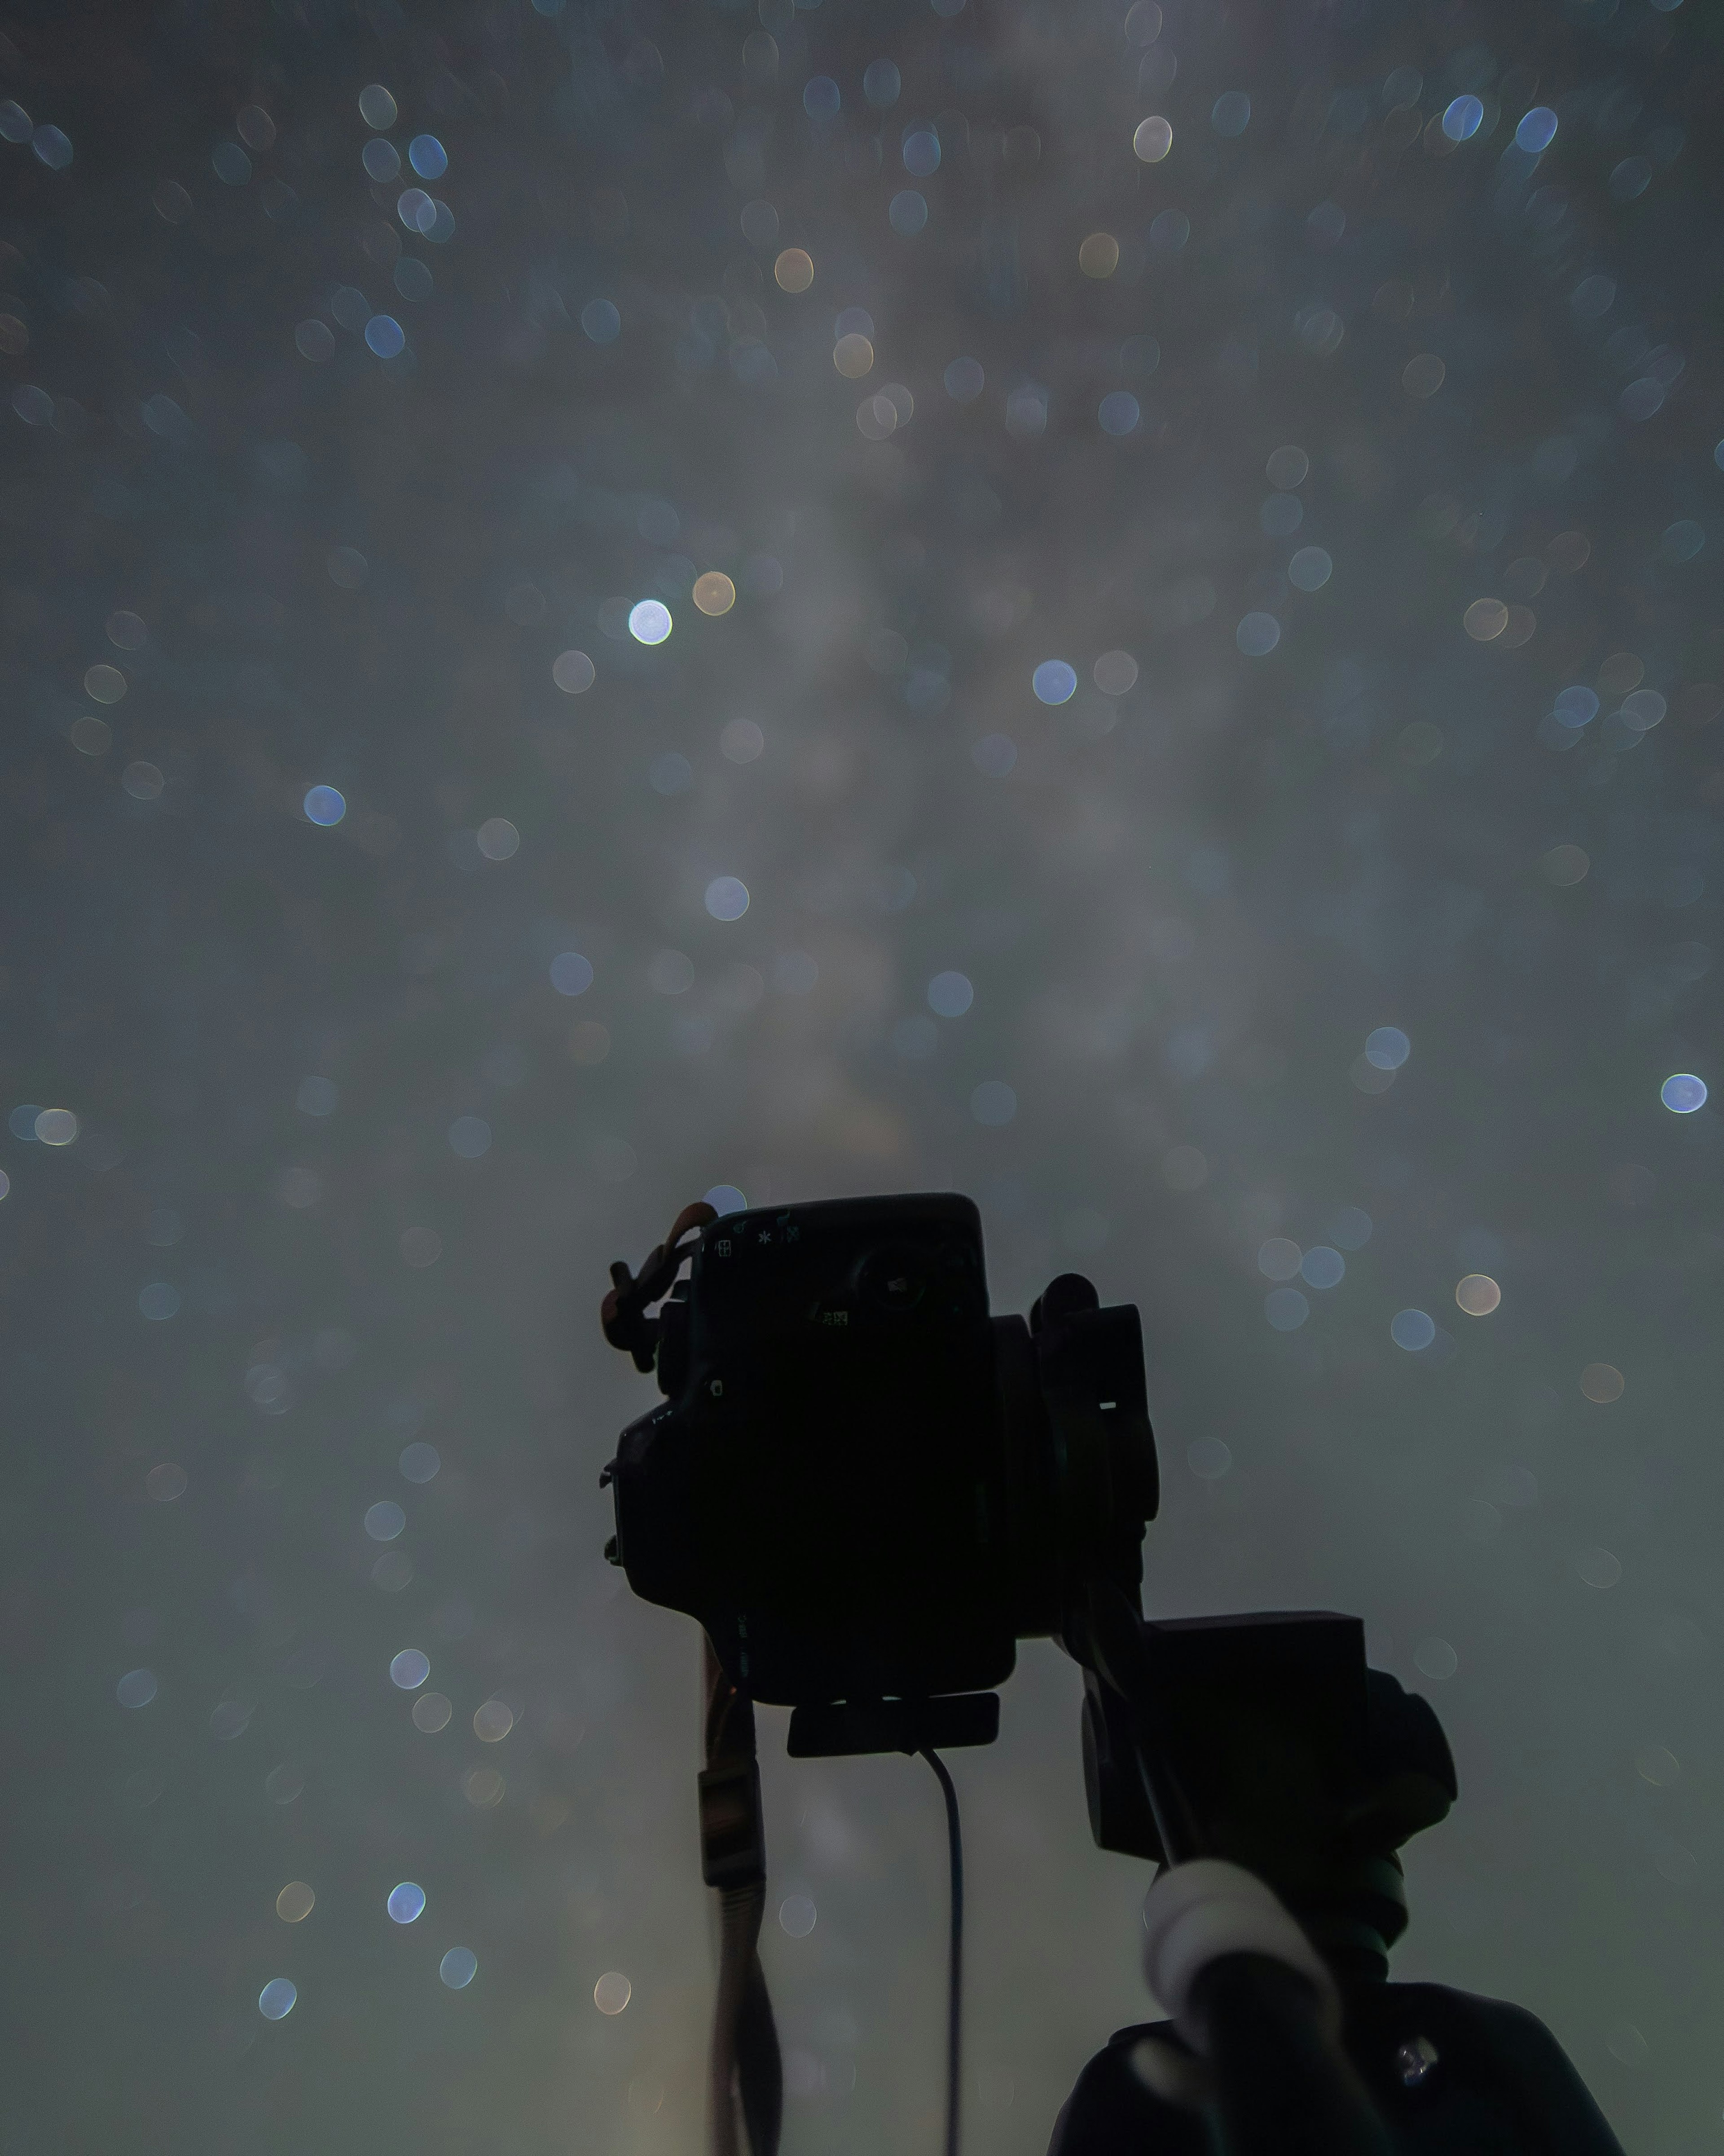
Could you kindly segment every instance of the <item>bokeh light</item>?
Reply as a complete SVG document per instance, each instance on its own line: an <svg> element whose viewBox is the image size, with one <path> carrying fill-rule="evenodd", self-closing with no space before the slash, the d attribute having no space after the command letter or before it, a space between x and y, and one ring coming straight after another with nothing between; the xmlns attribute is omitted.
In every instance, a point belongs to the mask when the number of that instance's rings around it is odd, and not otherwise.
<svg viewBox="0 0 1724 2156"><path fill-rule="evenodd" d="M1705 1106L1708 1098L1708 1088L1704 1080L1692 1073L1677 1073L1667 1077L1660 1086L1660 1096L1664 1106L1672 1112L1680 1115L1692 1114Z"/></svg>
<svg viewBox="0 0 1724 2156"><path fill-rule="evenodd" d="M1457 143L1468 141L1479 131L1485 113L1483 103L1477 96L1467 94L1454 99L1444 110L1441 123L1443 134L1451 141Z"/></svg>
<svg viewBox="0 0 1724 2156"><path fill-rule="evenodd" d="M1089 235L1081 244L1078 250L1078 264L1084 275L1092 279L1104 280L1111 276L1119 264L1121 250L1118 241L1110 233L1097 233Z"/></svg>
<svg viewBox="0 0 1724 2156"><path fill-rule="evenodd" d="M475 1711L473 1719L474 1732L481 1742L490 1743L499 1743L507 1737L513 1727L515 1717L512 1711L505 1702L494 1697L485 1702Z"/></svg>
<svg viewBox="0 0 1724 2156"><path fill-rule="evenodd" d="M1016 1116L1018 1103L1015 1091L1003 1080L988 1080L977 1086L971 1095L971 1108L976 1121L987 1127L998 1128L1009 1124Z"/></svg>
<svg viewBox="0 0 1724 2156"><path fill-rule="evenodd" d="M416 1921L427 1906L427 1897L423 1889L415 1882L403 1881L393 1887L387 1895L386 1906L388 1917L398 1925L406 1926Z"/></svg>
<svg viewBox="0 0 1724 2156"><path fill-rule="evenodd" d="M457 1117L449 1127L447 1135L450 1150L464 1159L478 1159L488 1152L494 1140L490 1125L483 1118L471 1115Z"/></svg>
<svg viewBox="0 0 1724 2156"><path fill-rule="evenodd" d="M1132 145L1135 154L1144 163L1158 163L1166 158L1172 146L1173 136L1171 124L1163 116L1152 115L1141 121L1135 131Z"/></svg>
<svg viewBox="0 0 1724 2156"><path fill-rule="evenodd" d="M1595 692L1583 684L1566 687L1555 696L1552 706L1553 713L1563 724L1573 727L1584 726L1596 716L1600 707L1599 699Z"/></svg>
<svg viewBox="0 0 1724 2156"><path fill-rule="evenodd" d="M859 379L870 371L875 362L875 349L869 336L858 330L849 330L839 335L834 344L833 363L840 374L849 379Z"/></svg>
<svg viewBox="0 0 1724 2156"><path fill-rule="evenodd" d="M552 672L556 685L566 694L572 696L582 694L592 686L596 678L596 669L589 655L577 649L562 653L553 663Z"/></svg>
<svg viewBox="0 0 1724 2156"><path fill-rule="evenodd" d="M1321 589L1330 582L1333 571L1333 559L1326 549L1313 545L1298 549L1290 558L1287 572L1289 581L1297 588L1309 593Z"/></svg>
<svg viewBox="0 0 1724 2156"><path fill-rule="evenodd" d="M1593 1545L1577 1551L1573 1558L1574 1570L1582 1581L1594 1589L1607 1590L1619 1583L1624 1571L1619 1558L1611 1551Z"/></svg>

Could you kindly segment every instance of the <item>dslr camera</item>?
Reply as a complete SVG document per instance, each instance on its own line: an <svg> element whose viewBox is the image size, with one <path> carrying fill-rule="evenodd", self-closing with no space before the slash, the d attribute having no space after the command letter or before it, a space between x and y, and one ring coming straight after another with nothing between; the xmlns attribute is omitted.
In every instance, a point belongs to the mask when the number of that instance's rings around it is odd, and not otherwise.
<svg viewBox="0 0 1724 2156"><path fill-rule="evenodd" d="M1055 1279L1025 1318L989 1315L979 1213L966 1197L940 1194L816 1204L734 1214L705 1226L687 1271L661 1301L655 1333L628 1339L667 1399L623 1431L613 1466L618 1558L636 1593L699 1621L729 1679L757 1701L793 1707L792 1750L890 1748L861 1741L894 1717L949 1743L977 1722L974 1697L1011 1674L1018 1639L1059 1633L1075 1592L1100 1577L1135 1597L1142 1578L1142 1543L1159 1494L1138 1312L1129 1305L1102 1309L1094 1287L1075 1274Z"/></svg>

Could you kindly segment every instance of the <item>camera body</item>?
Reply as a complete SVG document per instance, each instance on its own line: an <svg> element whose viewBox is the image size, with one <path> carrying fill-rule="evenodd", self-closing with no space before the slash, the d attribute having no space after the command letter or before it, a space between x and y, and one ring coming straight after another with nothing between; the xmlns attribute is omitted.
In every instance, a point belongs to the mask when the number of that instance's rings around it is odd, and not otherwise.
<svg viewBox="0 0 1724 2156"><path fill-rule="evenodd" d="M617 1509L614 1554L639 1595L693 1616L706 1631L728 1677L757 1701L798 1706L921 1700L997 1686L1013 1669L1017 1638L1059 1634L1074 1591L1103 1577L1138 1597L1144 1526L1157 1509L1157 1482L1137 1311L1102 1307L1090 1283L1072 1274L1053 1281L1026 1319L990 1316L979 1214L967 1198L938 1193L758 1209L711 1221L659 1309L654 1367L665 1403L624 1430L609 1471Z"/></svg>

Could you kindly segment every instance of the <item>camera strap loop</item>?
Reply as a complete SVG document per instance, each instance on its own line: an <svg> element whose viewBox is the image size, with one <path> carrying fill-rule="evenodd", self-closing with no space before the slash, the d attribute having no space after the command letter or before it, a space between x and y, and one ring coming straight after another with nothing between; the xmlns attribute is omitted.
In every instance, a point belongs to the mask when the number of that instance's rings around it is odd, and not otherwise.
<svg viewBox="0 0 1724 2156"><path fill-rule="evenodd" d="M766 1903L765 1851L752 1702L726 1676L709 1640L705 1640L705 1768L699 1778L703 1877L721 1894L720 1960L711 2063L712 2156L777 2156L783 2112L782 2066L776 2027L757 1948Z"/></svg>
<svg viewBox="0 0 1724 2156"><path fill-rule="evenodd" d="M649 1253L637 1276L620 1260L610 1266L613 1283L601 1306L601 1321L606 1339L614 1347L633 1354L637 1368L644 1373L652 1369L659 1327L646 1314L647 1306L666 1296L692 1246L683 1240L692 1232L697 1233L719 1217L714 1208L702 1201L686 1205L679 1214L666 1239Z"/></svg>

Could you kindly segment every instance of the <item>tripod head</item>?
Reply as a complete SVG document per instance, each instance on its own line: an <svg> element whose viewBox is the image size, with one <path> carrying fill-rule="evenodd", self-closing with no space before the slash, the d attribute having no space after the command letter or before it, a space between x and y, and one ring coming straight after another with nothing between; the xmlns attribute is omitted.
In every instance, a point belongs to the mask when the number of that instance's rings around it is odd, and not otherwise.
<svg viewBox="0 0 1724 2156"><path fill-rule="evenodd" d="M1206 1852L1242 1866L1269 1884L1342 1979L1386 1975L1388 1948L1407 1928L1408 1914L1398 1851L1414 1834L1444 1819L1458 1794L1451 1753L1434 1710L1388 1675L1366 1667L1362 1624L1356 1618L1315 1611L1178 1620L1142 1627L1152 1654L1162 1739L1170 1749ZM1100 1847L1160 1863L1168 1861L1137 1762L1142 1736L1125 1696L1087 1666L1081 1737L1090 1828Z"/></svg>
<svg viewBox="0 0 1724 2156"><path fill-rule="evenodd" d="M1388 1675L1367 1668L1360 1620L1324 1613L1259 1614L1144 1625L1116 1607L1074 1626L1066 1643L1085 1665L1084 1763L1092 1832L1101 1847L1175 1866L1155 1882L1146 1903L1147 1973L1174 2022L1121 2030L1084 2072L1056 2129L1052 2156L1107 2156L1124 2147L1193 2156L1378 2156L1494 2148L1516 2156L1622 2156L1608 2126L1550 2032L1521 2009L1432 1985L1387 1983L1388 1951L1408 1922L1398 1851L1413 1834L1442 1820L1457 1797L1454 1763L1436 1715ZM1193 1896L1266 1890L1293 1939L1259 1917L1207 1953L1182 1969L1175 1934Z"/></svg>

